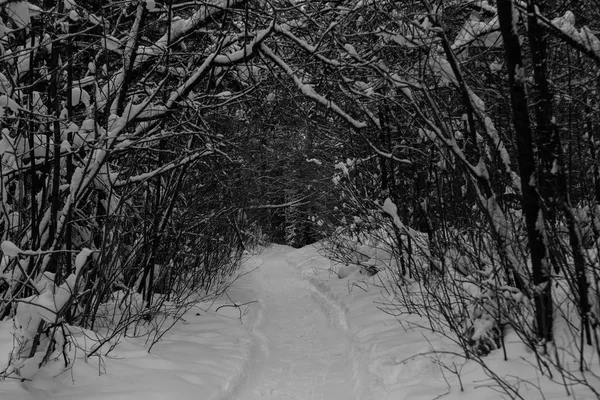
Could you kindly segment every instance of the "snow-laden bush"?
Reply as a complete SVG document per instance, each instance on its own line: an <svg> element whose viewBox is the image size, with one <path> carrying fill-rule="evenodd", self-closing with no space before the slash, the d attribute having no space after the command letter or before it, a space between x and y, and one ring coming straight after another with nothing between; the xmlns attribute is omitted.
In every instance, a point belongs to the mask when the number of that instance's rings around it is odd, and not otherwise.
<svg viewBox="0 0 600 400"><path fill-rule="evenodd" d="M225 9L220 7L183 18L164 21L159 13L150 12L150 2L109 3L101 10L91 2L58 2L51 9L21 1L1 3L0 42L3 64L0 73L0 202L0 234L3 245L0 266L0 325L11 332L15 344L2 376L28 379L51 360L63 359L63 369L72 366L75 332L93 333L98 346L80 348L84 356L105 354L121 335L155 334L156 339L169 325L163 322L176 317L193 301L221 289L239 263L245 240L240 231L246 227L238 219L239 199L215 190L229 175L217 158L225 155L224 138L212 133L209 124L199 133L197 117L202 104L222 101L211 95L207 98L194 97L192 91L199 82L186 79L205 66L201 60L190 60L189 51L170 46L189 34ZM210 46L210 39L199 33L190 46Z"/></svg>

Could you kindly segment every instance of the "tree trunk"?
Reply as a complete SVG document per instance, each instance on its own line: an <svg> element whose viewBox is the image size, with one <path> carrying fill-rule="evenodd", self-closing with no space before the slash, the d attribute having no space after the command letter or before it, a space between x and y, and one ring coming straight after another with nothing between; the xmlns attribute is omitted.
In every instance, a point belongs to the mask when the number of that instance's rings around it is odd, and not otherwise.
<svg viewBox="0 0 600 400"><path fill-rule="evenodd" d="M536 167L533 137L528 112L528 103L522 53L516 25L512 15L518 15L512 0L499 0L497 4L500 27L505 46L505 56L508 74L512 113L512 120L515 131L522 192L522 208L526 223L532 266L532 280L533 286L532 295L536 310L536 326L537 334L540 339L548 341L552 340L552 330L553 316L551 292L550 265L548 254L544 239L544 221L535 177Z"/></svg>
<svg viewBox="0 0 600 400"><path fill-rule="evenodd" d="M547 206L548 214L552 223L556 217L557 208L557 201L563 210L567 223L578 289L579 312L582 320L582 329L585 333L587 343L591 345L591 337L589 323L589 316L590 306L588 296L588 284L585 269L585 259L582 247L582 238L580 225L573 211L568 190L562 169L562 163L560 138L554 118L553 105L553 98L548 80L546 43L544 37L543 30L539 24L536 12L537 5L535 0L530 0L528 6L528 29L534 72L534 76L539 97L535 107L537 123L538 139L540 150L541 165L540 182L542 198Z"/></svg>

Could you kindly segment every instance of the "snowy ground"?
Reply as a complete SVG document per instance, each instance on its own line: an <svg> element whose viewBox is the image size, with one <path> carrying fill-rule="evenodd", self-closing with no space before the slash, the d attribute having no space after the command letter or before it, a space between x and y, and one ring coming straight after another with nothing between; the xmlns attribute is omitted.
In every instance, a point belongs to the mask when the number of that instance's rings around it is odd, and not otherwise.
<svg viewBox="0 0 600 400"><path fill-rule="evenodd" d="M144 339L125 339L106 357L92 357L87 360L77 359L72 370L59 375L51 368L44 368L30 383L0 382L0 400L58 399L65 400L116 400L219 399L234 387L245 371L250 356L252 340L248 330L239 322L239 309L226 308L217 313L214 309L229 302L225 298L212 305L211 310L205 311L211 304L205 303L191 309L164 337L148 354ZM238 282L237 290L244 290L245 283L243 279ZM248 287L248 298L255 297ZM3 351L7 341L2 336Z"/></svg>
<svg viewBox="0 0 600 400"><path fill-rule="evenodd" d="M231 397L232 400L285 399L309 400L337 398L351 400L356 399L353 377L354 365L350 352L350 344L342 330L345 325L344 315L338 308L322 299L312 285L299 274L285 259L290 248L275 246L258 257L259 268L254 277L259 293L261 311L259 319L252 332L257 344L246 377Z"/></svg>
<svg viewBox="0 0 600 400"><path fill-rule="evenodd" d="M482 399L491 400L507 398L496 391L493 384L477 364L444 358L460 372L465 391L461 392L457 376L440 367L430 352L432 346L440 350L455 351L450 342L415 326L426 322L414 316L403 316L400 321L377 308L374 303L381 301L382 295L375 278L365 278L356 274L342 280L330 271L331 263L319 255L313 246L297 250L284 246L273 246L246 261L241 276L224 296L212 304L204 303L190 311L148 355L141 340L129 339L122 342L109 357L79 360L72 371L55 377L56 371L46 368L29 383L0 382L0 399L146 400L175 399L232 400L367 400ZM526 399L541 399L542 395L522 379L547 386L546 381L538 379L521 356L504 362L499 354L492 354L489 361L499 373L507 374L521 380L519 393ZM546 399L565 399L567 394L558 387L545 392ZM6 354L10 338L2 336L0 340L2 354ZM574 399L596 398L579 393Z"/></svg>

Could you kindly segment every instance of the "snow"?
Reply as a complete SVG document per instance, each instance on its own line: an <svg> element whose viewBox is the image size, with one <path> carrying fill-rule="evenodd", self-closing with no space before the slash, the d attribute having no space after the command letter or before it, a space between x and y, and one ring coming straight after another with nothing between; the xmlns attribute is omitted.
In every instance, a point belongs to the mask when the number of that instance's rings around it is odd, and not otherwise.
<svg viewBox="0 0 600 400"><path fill-rule="evenodd" d="M8 79L4 74L0 72L0 93L1 93L9 95L12 91L12 86L9 80Z"/></svg>
<svg viewBox="0 0 600 400"><path fill-rule="evenodd" d="M274 28L275 32L279 33L284 35L295 42L295 43L306 51L312 54L321 61L334 66L339 66L340 64L339 60L331 59L327 58L317 51L318 47L311 45L304 40L298 37L288 30L290 24L289 23L282 25L274 24ZM330 26L329 29L333 29L333 26Z"/></svg>
<svg viewBox="0 0 600 400"><path fill-rule="evenodd" d="M343 162L338 162L337 164L336 162L335 168L338 169L347 177L349 176L349 171L345 163Z"/></svg>
<svg viewBox="0 0 600 400"><path fill-rule="evenodd" d="M496 16L489 21L480 21L478 16L476 17L472 14L470 19L464 23L463 27L457 35L455 40L451 47L454 50L467 45L486 47L496 47L500 45L502 40L500 36L498 16Z"/></svg>
<svg viewBox="0 0 600 400"><path fill-rule="evenodd" d="M179 160L166 164L158 168L148 172L126 178L128 179L119 180L112 183L112 187L118 187L126 185L131 183L144 181L163 173L174 169L180 166L191 163L198 159L215 153L215 150L207 148L207 150L200 152L201 151L196 152L189 156L183 158ZM126 142L122 144L125 146L129 143Z"/></svg>
<svg viewBox="0 0 600 400"><path fill-rule="evenodd" d="M349 55L356 58L359 58L359 56L355 48L350 44L348 43L344 45L344 48Z"/></svg>
<svg viewBox="0 0 600 400"><path fill-rule="evenodd" d="M68 140L64 140L61 142L60 153L62 154L71 152L72 149L70 144Z"/></svg>
<svg viewBox="0 0 600 400"><path fill-rule="evenodd" d="M351 400L358 399L355 390L356 383L353 378L355 365L350 350L350 343L344 334L345 324L343 313L336 305L325 300L312 284L300 276L301 271L294 268L286 259L292 249L284 246L274 246L256 259L259 263L259 269L253 278L257 282L261 317L253 332L255 347L249 371L241 384L228 399L232 400L287 399L332 399L337 398Z"/></svg>
<svg viewBox="0 0 600 400"><path fill-rule="evenodd" d="M7 14L14 22L19 28L27 27L31 22L31 17L29 11L29 4L24 1L17 1L15 2L11 2L5 5L4 9Z"/></svg>
<svg viewBox="0 0 600 400"><path fill-rule="evenodd" d="M89 22L90 22L94 25L100 25L105 23L105 22L104 18L96 16L95 14L91 13L90 13L88 17Z"/></svg>
<svg viewBox="0 0 600 400"><path fill-rule="evenodd" d="M86 107L90 107L90 96L88 92L83 89L79 87L73 87L71 91L71 102L72 106L76 106L81 102L83 102Z"/></svg>
<svg viewBox="0 0 600 400"><path fill-rule="evenodd" d="M4 256L15 257L17 257L22 251L13 243L7 240L1 243L1 249Z"/></svg>
<svg viewBox="0 0 600 400"><path fill-rule="evenodd" d="M433 52L429 60L429 65L433 72L440 77L440 85L445 86L451 83L458 86L458 81L456 76L449 61L441 54Z"/></svg>
<svg viewBox="0 0 600 400"><path fill-rule="evenodd" d="M152 11L156 9L156 5L154 0L145 0L145 5L147 10Z"/></svg>
<svg viewBox="0 0 600 400"><path fill-rule="evenodd" d="M85 248L80 251L76 257L75 262L76 270L76 274L78 274L81 269L82 269L88 258L91 253L92 255L92 250L89 249L89 248Z"/></svg>
<svg viewBox="0 0 600 400"><path fill-rule="evenodd" d="M306 162L309 163L313 163L317 165L322 165L322 163L319 159L313 158L309 159L307 159Z"/></svg>
<svg viewBox="0 0 600 400"><path fill-rule="evenodd" d="M257 313L252 309L243 318L245 324L240 324L239 311L233 308L216 309L230 301L225 298L200 303L190 309L168 334L148 353L144 338L124 338L113 351L105 356L86 357L81 349L77 349L74 369L62 374L59 363L52 363L40 371L31 381L23 384L10 381L0 382L0 399L45 399L100 400L197 399L200 392L202 400L221 399L234 388L246 370L253 344L249 328L245 326L256 319ZM230 292L230 296L241 303L254 299L254 292L247 279L240 278ZM91 348L97 343L92 332L73 327L71 334L80 347ZM9 335L11 320L0 323L0 354L8 354L11 350L13 341Z"/></svg>
<svg viewBox="0 0 600 400"><path fill-rule="evenodd" d="M109 35L105 35L101 40L101 42L102 46L108 50L111 50L116 51L121 45L119 39L115 38L116 37Z"/></svg>
<svg viewBox="0 0 600 400"><path fill-rule="evenodd" d="M1 95L0 98L0 106L3 107L7 107L12 110L11 111L15 112L15 113L19 111L20 108L18 104L13 100L7 96L5 95Z"/></svg>
<svg viewBox="0 0 600 400"><path fill-rule="evenodd" d="M353 127L358 130L363 129L367 126L366 122L356 120L340 108L336 103L317 93L311 84L305 83L296 75L294 71L283 59L278 56L267 46L263 43L261 43L261 52L288 74L302 94L316 102L326 107L348 122Z"/></svg>
<svg viewBox="0 0 600 400"><path fill-rule="evenodd" d="M394 220L398 218L397 213L397 206L388 198L387 197L382 208L383 211L391 216Z"/></svg>
<svg viewBox="0 0 600 400"><path fill-rule="evenodd" d="M600 41L586 25L579 30L575 27L575 16L572 11L566 11L564 15L556 18L551 21L551 23L565 34L577 42L596 55L600 55Z"/></svg>
<svg viewBox="0 0 600 400"><path fill-rule="evenodd" d="M330 261L316 254L315 250L307 247L288 254L288 260L302 271L303 276L308 279L320 294L323 302L334 304L341 314L336 317L344 321L346 333L351 345L351 352L355 365L355 391L360 399L376 400L429 399L436 397L433 393L441 394L445 392L445 384L439 373L435 373L438 368L428 358L415 357L430 350L430 344L425 340L420 331L406 332L394 317L374 307L374 301L381 303L381 289L373 284L377 282L377 277L370 278L360 274L354 274L345 279L335 279L331 272L332 265ZM430 343L436 343L438 339L429 334ZM344 399L340 396L332 399Z"/></svg>
<svg viewBox="0 0 600 400"><path fill-rule="evenodd" d="M428 330L426 318L389 306L397 294L385 291L384 284L390 278L385 270L371 277L361 272L361 268L336 264L320 255L320 244L299 249L276 245L246 259L237 278L232 282L225 295L198 303L149 351L144 337L122 339L107 356L102 351L86 358L83 351L99 344L94 333L77 327L68 327L70 340L78 343L78 351L73 346L74 368L64 373L60 361L51 362L25 382L9 380L0 383L0 398L30 400L44 399L79 400L205 399L214 400L294 399L299 400L427 400L440 397L451 400L479 399L498 400L507 397L498 391L489 374L493 373L512 381L518 388L520 397L532 400L566 398L562 387L537 373L533 356L514 332L507 331L505 343L508 359L504 360L502 350L494 350L484 359L491 372L487 374L476 361L469 361L457 356L460 351L450 339ZM355 247L373 264L381 267L390 261L384 255L384 246L372 244ZM11 320L0 323L0 353L5 357L13 351L12 324ZM485 335L492 321L484 318L476 321L475 335ZM76 266L80 269L91 252L85 248L77 257ZM574 386L569 389L580 399L592 399L591 395ZM51 295L53 278L49 273L41 291ZM393 203L385 202L385 212L396 213ZM418 287L408 282L403 290L418 292ZM54 309L57 305L40 298L37 302ZM31 367L40 360L30 359L21 368ZM543 395L533 384L543 387Z"/></svg>
<svg viewBox="0 0 600 400"><path fill-rule="evenodd" d="M272 24L271 26L266 29L257 32L253 40L241 49L224 55L218 55L213 58L213 62L217 65L229 65L233 63L237 63L249 57L254 54L257 44L262 43L266 38L270 36L274 28Z"/></svg>

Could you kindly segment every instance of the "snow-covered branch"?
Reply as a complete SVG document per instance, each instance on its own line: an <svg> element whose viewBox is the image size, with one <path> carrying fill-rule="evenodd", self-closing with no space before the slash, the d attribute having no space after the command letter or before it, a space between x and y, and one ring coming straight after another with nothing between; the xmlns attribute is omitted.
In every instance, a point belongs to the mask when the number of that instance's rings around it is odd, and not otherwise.
<svg viewBox="0 0 600 400"><path fill-rule="evenodd" d="M310 196L306 196L302 198L297 200L290 201L285 203L277 204L267 204L259 205L244 207L245 210L272 209L285 208L290 207L294 207L304 205L309 203L305 202L302 201L306 199Z"/></svg>
<svg viewBox="0 0 600 400"><path fill-rule="evenodd" d="M193 31L208 20L215 17L219 13L245 3L248 0L212 0L199 5L197 10L188 18L184 19L178 19L171 21L170 29L152 45L148 46L139 46L136 51L136 56L131 71L137 71L145 62L151 58L163 55L167 50L167 46ZM110 77L102 88L103 97L108 100L116 89L119 88L125 77L128 72L123 67ZM104 102L99 102L98 107L100 109L104 106Z"/></svg>
<svg viewBox="0 0 600 400"><path fill-rule="evenodd" d="M385 152L381 150L376 146L367 138L365 136L365 140L369 143L369 145L373 151L374 151L380 156L400 163L409 165L412 164L412 161L407 159L401 159L397 157L392 153Z"/></svg>
<svg viewBox="0 0 600 400"><path fill-rule="evenodd" d="M119 74L114 83L117 93L113 102L110 110L112 114L117 114L119 103L124 101L124 93L127 88L125 84L126 73L130 71L135 58L138 37L142 23L145 5L142 1L137 7L135 20L125 46L125 50L123 55L124 61L124 74Z"/></svg>
<svg viewBox="0 0 600 400"><path fill-rule="evenodd" d="M304 40L298 37L288 30L281 25L275 24L274 28L276 32L286 37L291 40L299 46L308 53L313 55L319 60L325 63L336 67L341 65L339 61L328 58L318 53L318 47L310 44Z"/></svg>
<svg viewBox="0 0 600 400"><path fill-rule="evenodd" d="M293 81L302 94L325 107L332 110L336 114L348 122L354 129L362 129L368 126L366 123L353 118L344 111L335 103L323 96L317 93L311 85L303 82L295 73L289 65L280 57L275 54L264 42L261 46L261 52L283 70L284 70Z"/></svg>
<svg viewBox="0 0 600 400"><path fill-rule="evenodd" d="M207 150L197 152L193 154L176 161L166 164L154 170L141 174L130 177L124 180L120 180L113 183L113 187L121 187L129 184L143 182L148 180L159 175L193 162L205 156L215 154L215 151L207 149Z"/></svg>
<svg viewBox="0 0 600 400"><path fill-rule="evenodd" d="M198 4L198 8L189 18L173 20L169 30L151 46L140 46L134 65L134 69L138 69L146 61L150 58L160 56L166 52L168 44L176 42L180 38L189 34L194 30L207 21L213 18L218 14L224 11L244 4L248 0L212 0Z"/></svg>
<svg viewBox="0 0 600 400"><path fill-rule="evenodd" d="M165 105L153 105L150 112L143 116L145 120L156 120L170 111L176 104L180 100L192 91L202 78L206 77L214 65L225 66L234 65L248 60L254 57L260 44L269 37L273 30L273 23L269 27L258 32L254 35L254 39L243 48L229 54L220 54L216 51L208 55L200 66L196 67L184 83L172 92ZM141 128L146 128L149 124L146 121Z"/></svg>

